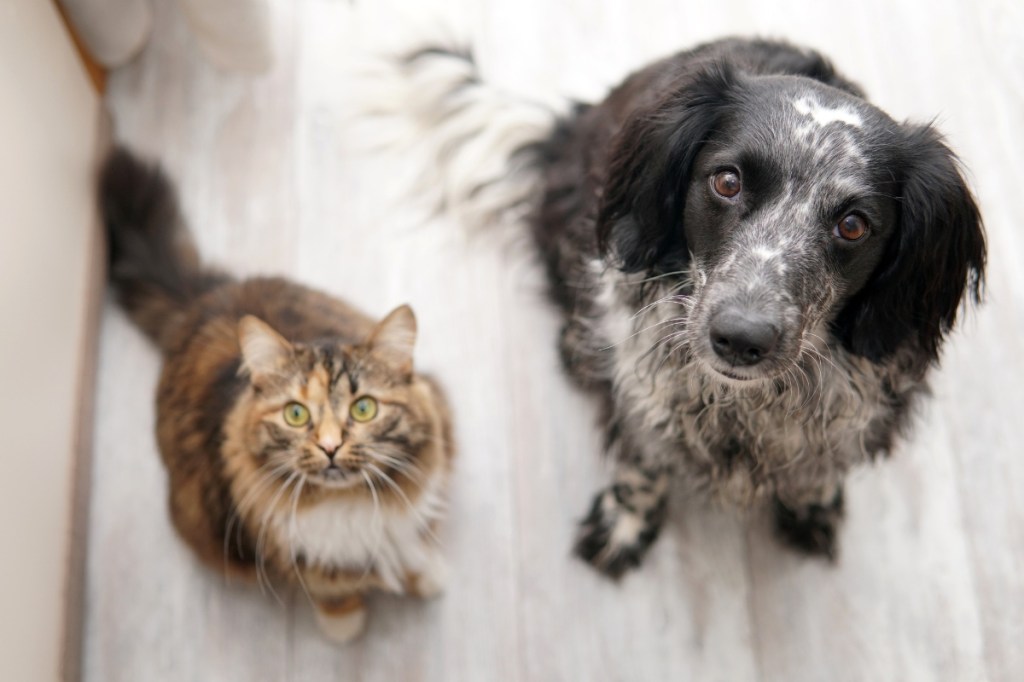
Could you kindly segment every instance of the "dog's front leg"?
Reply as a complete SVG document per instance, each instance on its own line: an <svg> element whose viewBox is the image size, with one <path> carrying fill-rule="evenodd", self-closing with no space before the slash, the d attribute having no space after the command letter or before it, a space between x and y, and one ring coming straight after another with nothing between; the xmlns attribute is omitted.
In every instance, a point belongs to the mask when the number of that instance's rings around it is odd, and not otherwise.
<svg viewBox="0 0 1024 682"><path fill-rule="evenodd" d="M666 514L667 500L671 477L671 467L644 455L641 449L617 458L613 482L595 496L589 512L580 525L575 546L576 554L610 577L619 578L628 570L639 566L645 554L658 535Z"/></svg>
<svg viewBox="0 0 1024 682"><path fill-rule="evenodd" d="M832 481L801 492L791 490L779 490L774 497L773 510L776 533L782 541L793 548L811 555L823 556L831 561L836 560L838 553L837 535L844 513L842 483Z"/></svg>

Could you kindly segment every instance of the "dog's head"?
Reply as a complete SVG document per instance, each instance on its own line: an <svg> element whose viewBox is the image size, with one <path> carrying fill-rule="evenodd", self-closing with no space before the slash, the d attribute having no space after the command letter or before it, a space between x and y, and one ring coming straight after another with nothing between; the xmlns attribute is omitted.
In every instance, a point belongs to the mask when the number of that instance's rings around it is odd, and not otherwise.
<svg viewBox="0 0 1024 682"><path fill-rule="evenodd" d="M964 293L978 298L985 258L985 241L977 207L961 175L956 158L931 127L897 123L854 93L802 76L750 76L716 64L688 77L656 104L635 114L617 135L611 153L598 221L598 236L603 249L626 271L687 272L693 276L693 300L684 331L691 354L719 374L737 380L765 379L786 373L818 335L833 334L851 352L879 362L907 345L929 361L936 359L940 342L954 324Z"/></svg>

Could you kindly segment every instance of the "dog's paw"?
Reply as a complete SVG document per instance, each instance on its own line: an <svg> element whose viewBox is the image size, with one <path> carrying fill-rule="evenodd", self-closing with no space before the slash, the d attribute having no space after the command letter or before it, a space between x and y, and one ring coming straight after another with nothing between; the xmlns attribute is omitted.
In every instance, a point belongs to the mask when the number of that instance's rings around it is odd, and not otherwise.
<svg viewBox="0 0 1024 682"><path fill-rule="evenodd" d="M607 576L618 579L628 570L638 567L647 551L658 535L664 516L664 502L660 503L646 512L628 507L619 500L613 487L603 491L596 496L587 517L581 522L574 549L576 554Z"/></svg>
<svg viewBox="0 0 1024 682"><path fill-rule="evenodd" d="M840 490L829 504L813 504L798 508L790 508L776 498L774 504L774 516L777 535L786 544L795 549L811 555L823 557L834 562L838 556L838 543L837 536L843 515L843 498Z"/></svg>

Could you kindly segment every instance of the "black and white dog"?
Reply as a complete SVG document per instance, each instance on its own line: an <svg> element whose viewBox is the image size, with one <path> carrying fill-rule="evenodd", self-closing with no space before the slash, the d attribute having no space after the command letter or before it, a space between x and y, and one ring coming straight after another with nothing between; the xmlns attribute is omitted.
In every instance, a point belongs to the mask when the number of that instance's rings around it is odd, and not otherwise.
<svg viewBox="0 0 1024 682"><path fill-rule="evenodd" d="M931 126L896 122L864 99L862 92L817 53L777 42L728 39L681 53L632 74L599 105L578 104L558 120L486 88L466 55L435 49L414 53L400 63L411 94L406 116L418 121L446 166L446 203L482 220L509 208L524 208L547 270L554 299L566 317L560 345L568 373L603 401L608 449L617 464L613 482L596 496L579 532L577 553L613 577L638 564L662 525L672 475L716 497L742 504L770 503L781 538L806 551L834 557L844 475L851 466L890 451L966 298L979 299L986 249L979 213L954 156Z"/></svg>

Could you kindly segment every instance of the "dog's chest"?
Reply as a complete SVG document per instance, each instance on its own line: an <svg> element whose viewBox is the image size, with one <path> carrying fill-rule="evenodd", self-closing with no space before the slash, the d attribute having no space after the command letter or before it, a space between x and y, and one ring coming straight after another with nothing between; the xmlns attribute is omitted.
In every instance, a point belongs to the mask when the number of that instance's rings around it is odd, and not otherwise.
<svg viewBox="0 0 1024 682"><path fill-rule="evenodd" d="M765 397L761 395L745 397L714 390L689 390L700 384L699 380L677 376L663 379L680 387L668 401L667 426L662 434L666 455L683 463L685 475L694 483L731 502L746 504L767 493L783 491L804 493L836 479L852 465L869 457L864 445L864 433L883 408L852 395L837 395L841 387L832 387L833 393L821 395ZM682 368L680 374L695 370Z"/></svg>

